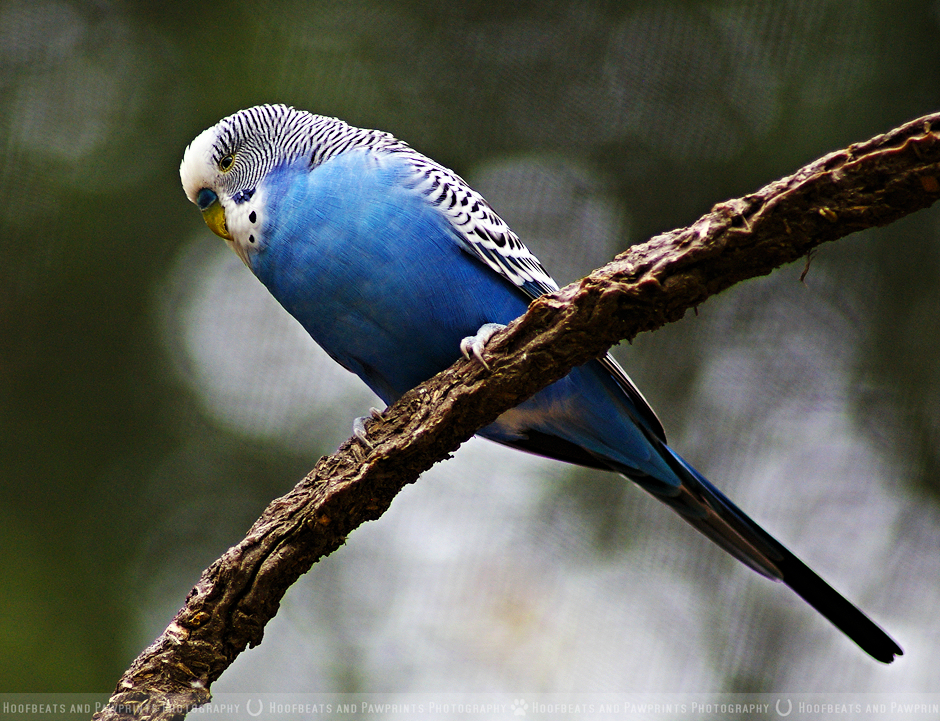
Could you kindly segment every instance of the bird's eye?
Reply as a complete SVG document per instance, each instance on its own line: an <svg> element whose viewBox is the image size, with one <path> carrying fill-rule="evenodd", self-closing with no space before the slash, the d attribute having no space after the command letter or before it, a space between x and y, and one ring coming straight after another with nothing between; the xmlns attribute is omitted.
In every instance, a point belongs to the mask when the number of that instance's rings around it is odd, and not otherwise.
<svg viewBox="0 0 940 721"><path fill-rule="evenodd" d="M229 170L232 166L234 162L235 157L235 153L229 153L220 159L218 163L218 167L221 172L225 172Z"/></svg>

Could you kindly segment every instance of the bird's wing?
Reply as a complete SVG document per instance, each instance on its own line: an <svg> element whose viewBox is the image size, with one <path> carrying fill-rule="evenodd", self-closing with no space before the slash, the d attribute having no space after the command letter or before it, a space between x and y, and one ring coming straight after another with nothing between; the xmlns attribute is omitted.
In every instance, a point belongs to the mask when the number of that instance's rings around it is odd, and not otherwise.
<svg viewBox="0 0 940 721"><path fill-rule="evenodd" d="M420 192L448 219L464 249L521 290L531 299L559 290L558 286L539 261L526 247L504 221L493 210L481 195L474 190L459 176L446 168L416 153L411 157L414 174L413 187Z"/></svg>
<svg viewBox="0 0 940 721"><path fill-rule="evenodd" d="M415 173L414 187L421 192L448 218L465 250L517 287L531 299L559 290L558 285L534 255L479 193L472 189L461 177L444 167L421 156L412 160ZM644 423L653 435L666 442L664 429L661 422L642 394L622 368L608 353L598 360L615 380L635 408L640 422Z"/></svg>
<svg viewBox="0 0 940 721"><path fill-rule="evenodd" d="M598 359L601 365L609 372L623 392L627 395L637 412L645 423L651 433L663 443L667 443L664 428L656 413L625 371L608 352L603 357Z"/></svg>

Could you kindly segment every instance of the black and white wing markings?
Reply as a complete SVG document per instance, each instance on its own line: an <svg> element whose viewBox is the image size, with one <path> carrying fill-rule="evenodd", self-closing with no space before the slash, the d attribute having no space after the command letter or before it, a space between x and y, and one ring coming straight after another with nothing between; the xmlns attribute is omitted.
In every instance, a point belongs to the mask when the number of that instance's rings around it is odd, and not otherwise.
<svg viewBox="0 0 940 721"><path fill-rule="evenodd" d="M429 201L440 209L452 224L466 250L518 287L533 299L543 294L558 291L558 286L541 264L489 205L482 196L471 188L456 174L416 153L411 159L415 173L413 187L428 197Z"/></svg>
<svg viewBox="0 0 940 721"><path fill-rule="evenodd" d="M483 198L454 173L416 153L412 159L416 175L413 187L423 193L445 213L465 243L465 248L497 272L511 281L533 299L541 295L558 291L558 286L541 264ZM665 433L661 422L645 398L622 368L609 353L597 359L633 404L638 415L637 421L645 425L654 436L665 442Z"/></svg>

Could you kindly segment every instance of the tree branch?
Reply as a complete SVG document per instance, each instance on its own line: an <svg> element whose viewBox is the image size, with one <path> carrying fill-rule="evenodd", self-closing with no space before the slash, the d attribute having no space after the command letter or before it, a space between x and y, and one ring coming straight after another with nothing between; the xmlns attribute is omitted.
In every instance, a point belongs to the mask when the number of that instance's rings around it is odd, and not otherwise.
<svg viewBox="0 0 940 721"><path fill-rule="evenodd" d="M405 395L367 428L375 448L367 450L356 440L347 441L335 454L320 459L311 472L288 494L273 501L242 541L205 570L171 624L132 664L118 684L109 706L95 715L95 719L178 719L211 699L209 687L245 648L261 643L265 624L275 615L285 591L318 560L341 546L350 532L363 523L380 517L400 490L498 416L619 341L674 321L718 291L807 255L819 245L865 228L886 225L940 199L940 132L940 114L932 114L874 138L826 156L752 194L719 204L690 227L667 232L627 251L585 279L533 302L527 314L493 337L485 354L493 372L463 360Z"/></svg>

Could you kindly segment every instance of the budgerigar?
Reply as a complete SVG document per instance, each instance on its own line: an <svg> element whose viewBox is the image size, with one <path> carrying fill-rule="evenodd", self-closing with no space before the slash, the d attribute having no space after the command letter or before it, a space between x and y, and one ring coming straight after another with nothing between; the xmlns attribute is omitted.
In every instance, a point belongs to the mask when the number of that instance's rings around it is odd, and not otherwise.
<svg viewBox="0 0 940 721"><path fill-rule="evenodd" d="M200 134L186 150L180 172L187 198L197 205L210 229L223 238L273 295L335 361L359 376L386 404L453 363L463 352L478 356L491 331L523 314L531 300L558 287L542 266L489 205L458 176L387 133L353 127L339 120L275 104L239 111ZM610 356L587 363L479 431L479 435L513 447L568 462L619 472L674 510L723 549L765 577L786 583L875 659L888 663L903 652L897 643L753 521L668 446L659 420L625 373Z"/></svg>

